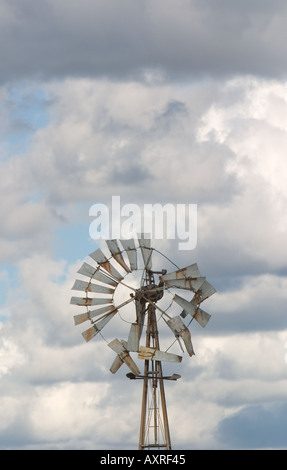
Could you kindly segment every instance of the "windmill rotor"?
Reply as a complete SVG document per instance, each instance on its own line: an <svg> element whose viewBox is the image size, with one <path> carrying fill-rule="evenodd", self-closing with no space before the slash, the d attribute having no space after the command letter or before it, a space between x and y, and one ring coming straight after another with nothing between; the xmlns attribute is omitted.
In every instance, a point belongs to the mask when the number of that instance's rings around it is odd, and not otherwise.
<svg viewBox="0 0 287 470"><path fill-rule="evenodd" d="M99 248L90 254L89 262L84 262L77 272L86 279L76 279L71 289L81 292L80 296L72 296L70 304L86 308L85 312L74 315L75 326L90 321L90 327L81 333L87 343L100 333L116 317L123 319L122 313L129 304L132 319L125 320L130 324L126 339L114 338L106 342L115 355L110 371L113 375L124 365L130 370L126 375L130 380L143 379L143 391L139 448L160 447L171 448L164 389L164 380L176 381L181 376L177 374L163 375L162 362L180 363L183 356L160 349L157 313L164 322L180 347L181 353L186 352L191 357L195 354L191 338L191 333L184 321L186 319L189 323L194 319L202 328L206 326L211 316L201 308L201 303L215 293L216 289L202 276L196 263L168 272L166 268L167 257L151 246L151 240L142 234L138 239L120 240L106 240L107 255ZM151 444L147 432L151 426L147 424L147 401L149 384L152 390L153 410L157 409L161 401L164 432L163 443L159 442L158 427L159 415L154 415L153 443ZM161 269L153 270L154 261L153 256L154 252L165 258ZM169 296L170 304L182 310L173 315L164 302L167 295ZM141 272L141 280L131 281L129 276ZM117 300L117 292L121 289L123 299ZM190 300L185 297L188 291L194 294ZM155 397L159 388L160 394L159 398ZM180 295L181 290L186 293ZM143 336L145 330L145 341Z"/></svg>

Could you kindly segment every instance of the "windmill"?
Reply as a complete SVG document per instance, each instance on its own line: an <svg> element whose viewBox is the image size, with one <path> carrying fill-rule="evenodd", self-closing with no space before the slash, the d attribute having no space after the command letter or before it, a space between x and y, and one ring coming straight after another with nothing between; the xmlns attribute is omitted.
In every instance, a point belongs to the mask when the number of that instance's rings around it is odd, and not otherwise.
<svg viewBox="0 0 287 470"><path fill-rule="evenodd" d="M123 319L129 305L129 314L125 320L130 325L126 340L114 338L107 344L116 355L110 369L111 373L115 374L123 364L130 370L126 375L130 380L142 380L143 384L139 440L139 449L162 448L171 450L171 442L164 385L165 381L175 381L181 377L177 374L163 375L162 362L177 363L182 362L182 356L160 348L158 324L166 325L168 332L174 335L173 343L178 343L182 353L186 352L191 357L195 354L188 325L194 320L203 328L208 322L211 316L200 307L201 303L216 292L215 288L202 276L196 263L180 268L156 249L151 247L151 240L142 234L136 239L106 240L107 256L100 248L89 255L89 263L84 262L78 271L86 280L77 279L71 289L83 292L83 297L71 297L71 304L87 308L86 311L74 316L75 326L89 321L92 325L81 333L87 342L102 332L103 328L115 317ZM171 314L172 306L180 307L181 314ZM154 268L154 255L161 264L159 269ZM169 273L165 267L168 261L174 266ZM135 363L136 355L141 365ZM121 288L121 297L116 295ZM186 297L192 292L192 299ZM165 296L169 297L167 304ZM180 289L182 294L177 294ZM188 323L187 327L184 320Z"/></svg>

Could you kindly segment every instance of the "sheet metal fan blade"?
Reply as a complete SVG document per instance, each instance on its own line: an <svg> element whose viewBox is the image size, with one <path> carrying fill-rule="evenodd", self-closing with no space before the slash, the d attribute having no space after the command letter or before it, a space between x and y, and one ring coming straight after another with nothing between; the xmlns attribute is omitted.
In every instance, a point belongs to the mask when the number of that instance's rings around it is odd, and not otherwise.
<svg viewBox="0 0 287 470"><path fill-rule="evenodd" d="M120 241L123 247L127 254L129 260L131 272L138 269L137 264L137 254L134 239L129 239L127 240L125 239L120 240Z"/></svg>
<svg viewBox="0 0 287 470"><path fill-rule="evenodd" d="M151 240L149 239L144 238L143 234L142 237L143 238L138 238L139 246L140 246L143 259L144 263L144 266L146 270L151 270L152 268L152 252L153 250L150 245L151 245Z"/></svg>
<svg viewBox="0 0 287 470"><path fill-rule="evenodd" d="M139 375L141 373L140 372L136 364L130 356L128 351L122 342L117 339L115 339L109 343L108 346L117 353L122 362L126 362L125 363L135 375ZM111 366L111 372L114 373L113 371ZM119 361L117 361L118 365Z"/></svg>
<svg viewBox="0 0 287 470"><path fill-rule="evenodd" d="M116 314L117 310L113 304L100 308L95 310L85 312L85 313L75 315L74 317L74 321L75 325L77 325L82 323L95 317L100 315L115 312Z"/></svg>
<svg viewBox="0 0 287 470"><path fill-rule="evenodd" d="M118 285L118 281L115 280L107 276L98 269L100 268L95 268L90 265L89 264L84 262L80 269L76 272L85 276L101 282L115 287Z"/></svg>
<svg viewBox="0 0 287 470"><path fill-rule="evenodd" d="M131 326L128 338L127 345L127 350L130 352L137 352L139 351L140 333L140 324L136 323L132 323Z"/></svg>
<svg viewBox="0 0 287 470"><path fill-rule="evenodd" d="M87 292L99 293L108 294L113 294L115 289L113 288L108 287L80 280L75 280L72 290L77 290Z"/></svg>
<svg viewBox="0 0 287 470"><path fill-rule="evenodd" d="M191 335L189 330L181 319L180 316L178 316L167 320L167 323L171 330L172 330L176 337L181 337L184 343L189 356L193 356L195 354L193 348L191 340Z"/></svg>
<svg viewBox="0 0 287 470"><path fill-rule="evenodd" d="M184 310L183 314L180 315L184 317L187 315L185 314L189 314L203 327L205 327L209 320L211 316L206 312L205 312L194 304L191 300L191 302L175 294L173 299L177 304L181 306Z"/></svg>
<svg viewBox="0 0 287 470"><path fill-rule="evenodd" d="M165 274L161 276L160 277L161 280L166 281L181 279L192 278L197 278L201 277L201 274L198 268L197 262L193 264L186 267L170 273Z"/></svg>
<svg viewBox="0 0 287 470"><path fill-rule="evenodd" d="M113 317L117 312L116 311L113 313L111 313L107 315L101 319L95 324L91 327L83 332L82 331L82 335L87 343L89 341L98 334L103 328Z"/></svg>
<svg viewBox="0 0 287 470"><path fill-rule="evenodd" d="M165 287L170 288L178 288L183 289L190 290L194 292L197 292L205 281L205 277L200 277L196 278L186 277L187 278L179 279L163 280Z"/></svg>
<svg viewBox="0 0 287 470"><path fill-rule="evenodd" d="M125 262L120 249L118 245L117 240L113 239L114 240L106 240L107 245L113 257L122 267L127 273L130 273L131 271Z"/></svg>
<svg viewBox="0 0 287 470"><path fill-rule="evenodd" d="M90 254L89 256L95 261L113 277L119 281L120 281L124 278L123 277L114 267L109 261L101 250L102 249L97 249L97 250Z"/></svg>
<svg viewBox="0 0 287 470"><path fill-rule="evenodd" d="M181 362L182 358L182 357L177 355L158 350L155 348L150 347L140 346L140 350L138 356L139 359L148 360L152 360L168 362Z"/></svg>
<svg viewBox="0 0 287 470"><path fill-rule="evenodd" d="M193 299L194 302L198 304L199 304L211 296L215 293L216 293L216 289L207 281L205 280L203 284L202 284L200 288L196 293Z"/></svg>
<svg viewBox="0 0 287 470"><path fill-rule="evenodd" d="M82 298L78 297L72 297L70 301L70 304L81 306L88 306L104 304L112 303L112 299L111 297L107 298L90 298L86 297Z"/></svg>

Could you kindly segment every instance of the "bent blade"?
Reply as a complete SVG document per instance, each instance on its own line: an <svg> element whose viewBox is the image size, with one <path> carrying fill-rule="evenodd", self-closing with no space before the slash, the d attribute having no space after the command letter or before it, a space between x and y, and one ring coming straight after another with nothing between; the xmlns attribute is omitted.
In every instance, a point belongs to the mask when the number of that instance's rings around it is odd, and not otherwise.
<svg viewBox="0 0 287 470"><path fill-rule="evenodd" d="M174 301L184 309L181 315L183 317L184 317L188 314L189 314L203 327L205 327L211 317L212 316L202 310L198 307L196 305L193 300L190 302L185 299L182 298L176 294L174 296Z"/></svg>
<svg viewBox="0 0 287 470"><path fill-rule="evenodd" d="M211 317L211 315L199 308L197 308L194 317L197 322L204 328L210 319Z"/></svg>
<svg viewBox="0 0 287 470"><path fill-rule="evenodd" d="M131 271L125 262L120 249L118 245L117 240L113 239L114 240L106 240L107 245L113 257L122 267L127 273L130 273Z"/></svg>
<svg viewBox="0 0 287 470"><path fill-rule="evenodd" d="M105 286L102 286L97 284L93 284L93 283L80 280L76 280L73 285L72 290L78 290L87 292L102 293L109 294L113 294L114 292L114 288L110 288Z"/></svg>
<svg viewBox="0 0 287 470"><path fill-rule="evenodd" d="M170 273L165 274L161 276L160 275L160 279L164 281L168 280L183 279L190 277L193 278L197 278L201 277L201 275L196 262L193 264L186 267Z"/></svg>
<svg viewBox="0 0 287 470"><path fill-rule="evenodd" d="M140 346L140 350L138 356L139 359L148 360L152 360L168 362L181 362L182 358L182 357L177 355L158 350L155 348Z"/></svg>
<svg viewBox="0 0 287 470"><path fill-rule="evenodd" d="M205 281L201 286L199 290L194 297L194 301L198 304L205 300L209 297L216 293L216 289L207 281L205 279Z"/></svg>
<svg viewBox="0 0 287 470"><path fill-rule="evenodd" d="M124 239L120 241L123 247L127 254L129 260L130 266L131 271L137 270L137 255L134 239L132 239L126 240Z"/></svg>
<svg viewBox="0 0 287 470"><path fill-rule="evenodd" d="M193 348L191 340L191 335L189 330L183 322L180 317L181 316L178 316L167 320L167 323L170 328L174 333L176 337L180 336L182 338L189 356L193 356L195 354Z"/></svg>
<svg viewBox="0 0 287 470"><path fill-rule="evenodd" d="M192 316L194 315L196 307L193 303L183 298L176 294L175 294L173 298L173 299L177 304L183 308L185 312L190 314Z"/></svg>
<svg viewBox="0 0 287 470"><path fill-rule="evenodd" d="M184 289L194 291L192 292L197 292L200 287L201 287L205 280L205 277L194 278L186 277L188 278L179 279L163 280L165 287L171 287Z"/></svg>
<svg viewBox="0 0 287 470"><path fill-rule="evenodd" d="M97 250L90 254L89 256L107 271L108 273L119 281L123 280L123 276L114 268L101 250L102 249L97 249Z"/></svg>
<svg viewBox="0 0 287 470"><path fill-rule="evenodd" d="M115 351L118 355L126 364L135 375L139 375L141 373L140 372L137 366L133 360L130 356L128 351L121 341L120 342L117 338L108 344L109 347Z"/></svg>

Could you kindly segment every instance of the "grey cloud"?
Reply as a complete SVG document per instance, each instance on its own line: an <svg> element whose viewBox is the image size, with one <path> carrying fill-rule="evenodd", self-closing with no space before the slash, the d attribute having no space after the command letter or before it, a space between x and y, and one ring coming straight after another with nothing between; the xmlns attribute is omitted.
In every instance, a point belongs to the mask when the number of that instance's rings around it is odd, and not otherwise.
<svg viewBox="0 0 287 470"><path fill-rule="evenodd" d="M149 0L141 2L105 0L76 2L47 0L40 2L33 0L2 2L2 23L0 37L1 81L38 76L48 78L68 76L99 76L124 77L140 74L145 69L161 69L170 77L217 76L244 73L271 76L285 75L287 66L285 50L286 34L286 4L283 0L254 2L220 1L215 3L211 0L197 1L182 1L180 5L164 1L153 2Z"/></svg>
<svg viewBox="0 0 287 470"><path fill-rule="evenodd" d="M286 427L286 420L287 408L286 403L266 406L262 405L247 406L234 415L223 420L220 424L218 429L224 448L250 449L271 448L287 448Z"/></svg>

